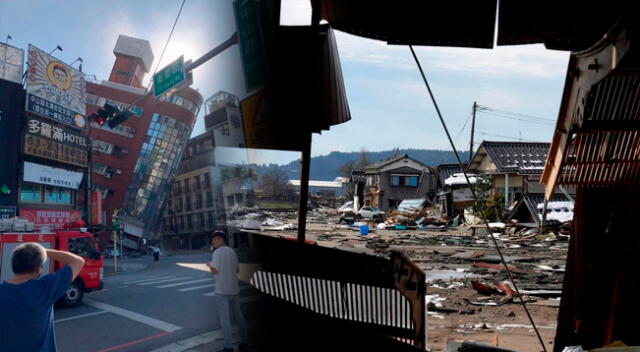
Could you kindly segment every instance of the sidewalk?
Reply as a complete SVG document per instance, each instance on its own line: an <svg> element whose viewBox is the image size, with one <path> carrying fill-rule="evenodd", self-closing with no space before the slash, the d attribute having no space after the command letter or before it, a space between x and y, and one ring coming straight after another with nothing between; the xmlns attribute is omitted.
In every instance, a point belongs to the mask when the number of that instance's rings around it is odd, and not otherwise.
<svg viewBox="0 0 640 352"><path fill-rule="evenodd" d="M224 338L222 329L218 329L175 342L171 344L153 350L150 352L213 352L218 351L224 348L223 343ZM233 332L233 338L236 344L235 344L234 348L237 352L239 337L237 326L232 326ZM255 350L250 343L250 350ZM251 331L251 325L249 325L250 333Z"/></svg>

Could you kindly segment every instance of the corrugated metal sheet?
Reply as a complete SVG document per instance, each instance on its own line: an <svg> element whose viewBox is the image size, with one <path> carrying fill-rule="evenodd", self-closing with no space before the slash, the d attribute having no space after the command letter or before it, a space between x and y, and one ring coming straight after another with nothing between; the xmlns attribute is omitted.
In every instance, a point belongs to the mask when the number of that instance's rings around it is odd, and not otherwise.
<svg viewBox="0 0 640 352"><path fill-rule="evenodd" d="M576 130L570 143L558 184L575 184L590 185L636 183L640 178L640 131L638 127L640 123L640 78L636 71L624 71L619 73L614 73L593 86L584 104L584 115L576 117Z"/></svg>

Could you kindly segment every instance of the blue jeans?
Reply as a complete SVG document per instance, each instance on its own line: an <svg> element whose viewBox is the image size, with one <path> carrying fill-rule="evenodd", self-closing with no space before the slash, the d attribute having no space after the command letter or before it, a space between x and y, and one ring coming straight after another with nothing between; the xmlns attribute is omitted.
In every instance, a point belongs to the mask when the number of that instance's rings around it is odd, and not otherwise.
<svg viewBox="0 0 640 352"><path fill-rule="evenodd" d="M232 337L230 312L234 315L233 319L238 326L240 334L240 343L243 344L248 343L248 334L245 320L240 309L239 300L239 295L230 295L216 294L214 298L219 320L224 334L224 348L233 348Z"/></svg>

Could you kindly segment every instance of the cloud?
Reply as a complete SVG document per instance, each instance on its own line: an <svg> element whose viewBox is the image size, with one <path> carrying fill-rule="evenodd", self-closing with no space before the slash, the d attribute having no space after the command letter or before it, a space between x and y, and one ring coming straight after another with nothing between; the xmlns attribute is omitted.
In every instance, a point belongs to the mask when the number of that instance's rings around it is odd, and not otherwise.
<svg viewBox="0 0 640 352"><path fill-rule="evenodd" d="M523 45L521 46L500 46L493 49L482 49L443 47L432 47L420 46L414 47L419 58L425 69L434 72L456 73L475 76L499 76L520 75L525 77L552 78L564 75L568 61L569 53L565 52L546 50L543 45ZM382 41L362 38L341 32L336 34L341 60L345 63L356 63L391 69L410 70L415 70L416 66L407 46L389 45Z"/></svg>

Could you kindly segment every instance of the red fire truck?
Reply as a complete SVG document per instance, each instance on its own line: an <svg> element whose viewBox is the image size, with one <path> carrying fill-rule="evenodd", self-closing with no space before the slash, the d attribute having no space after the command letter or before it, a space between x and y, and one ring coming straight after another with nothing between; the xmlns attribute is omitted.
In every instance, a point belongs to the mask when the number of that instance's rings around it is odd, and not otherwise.
<svg viewBox="0 0 640 352"><path fill-rule="evenodd" d="M84 293L103 289L103 271L104 261L97 247L92 235L88 232L73 230L57 231L45 233L25 232L12 232L0 233L0 280L7 280L14 276L11 267L11 254L14 248L23 243L30 242L37 242L45 247L70 252L83 257L85 261L84 267L67 292L57 303L64 306L74 306L81 303ZM52 263L48 258L44 266L44 274L56 271L62 268L59 263Z"/></svg>

